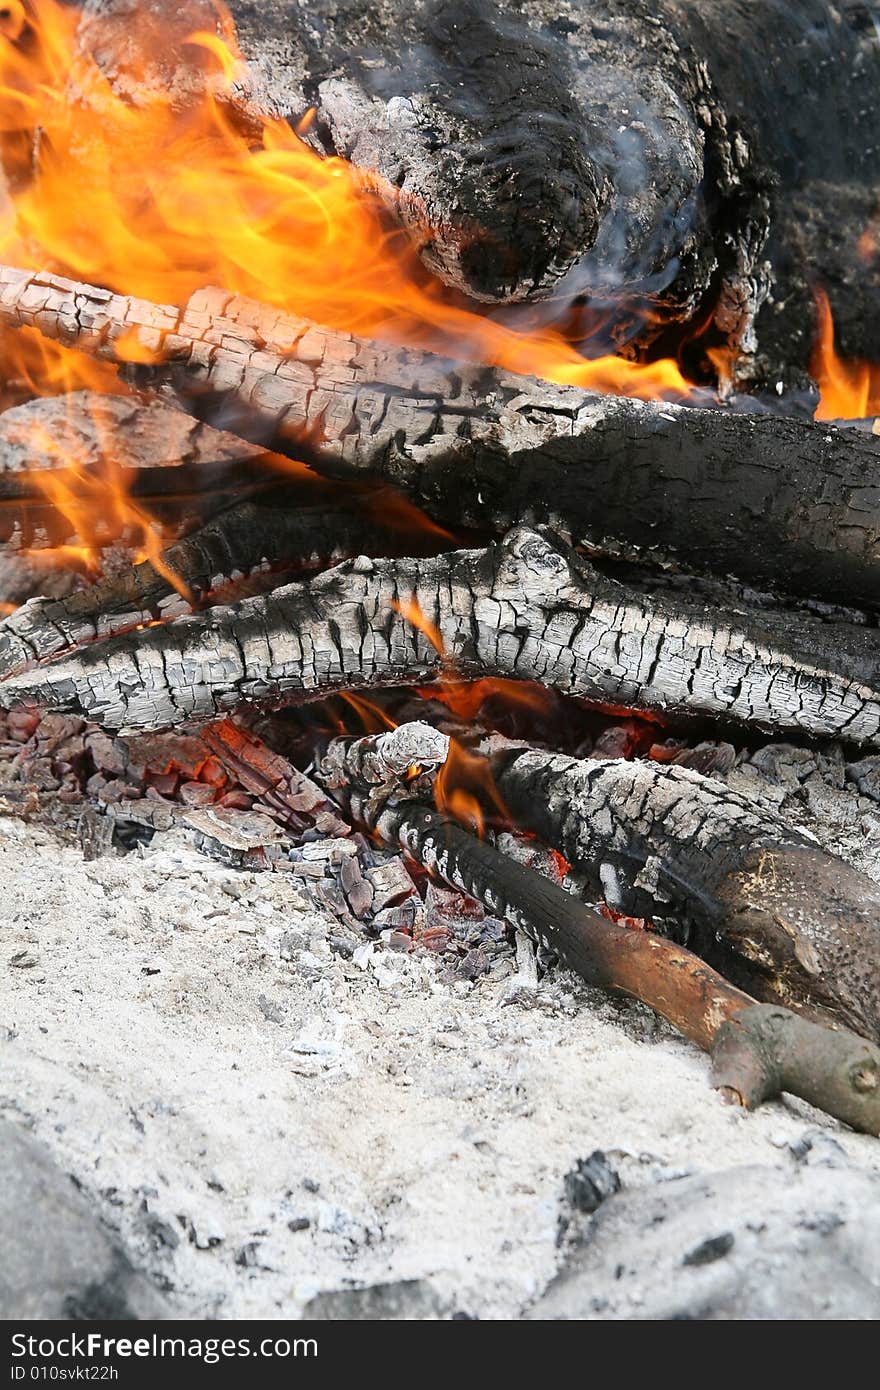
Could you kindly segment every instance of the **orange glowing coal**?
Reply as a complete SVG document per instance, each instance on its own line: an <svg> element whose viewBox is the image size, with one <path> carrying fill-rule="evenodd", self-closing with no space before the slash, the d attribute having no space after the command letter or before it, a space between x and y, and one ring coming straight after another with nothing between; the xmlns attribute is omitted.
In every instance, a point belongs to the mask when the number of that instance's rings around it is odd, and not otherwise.
<svg viewBox="0 0 880 1390"><path fill-rule="evenodd" d="M188 0L184 5L140 6L119 20L83 19L76 7L53 0L7 0L0 23L0 148L8 191L0 215L0 260L53 271L161 302L181 304L199 287L214 283L344 330L384 336L561 382L644 398L683 398L690 387L672 359L641 365L608 355L589 361L555 329L519 334L459 305L426 274L403 236L388 232L364 187L364 178L339 158L319 157L284 120L259 114L242 102L248 79L229 14L212 0Z"/></svg>
<svg viewBox="0 0 880 1390"><path fill-rule="evenodd" d="M844 358L836 351L834 327L830 304L825 290L817 289L815 295L818 323L818 330L810 370L820 390L820 403L815 413L816 420L861 419L880 415L880 365L858 359Z"/></svg>

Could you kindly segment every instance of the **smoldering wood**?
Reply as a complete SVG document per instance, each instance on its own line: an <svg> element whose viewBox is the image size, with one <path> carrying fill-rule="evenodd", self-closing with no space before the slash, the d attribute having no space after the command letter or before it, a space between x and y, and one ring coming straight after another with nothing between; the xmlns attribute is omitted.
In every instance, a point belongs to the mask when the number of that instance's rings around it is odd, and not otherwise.
<svg viewBox="0 0 880 1390"><path fill-rule="evenodd" d="M295 0L231 0L244 54L251 65L256 98L284 115L317 107L316 141L361 167L434 272L475 298L500 301L584 292L607 304L642 296L657 318L689 317L702 298L728 344L761 358L765 379L808 365L812 327L812 283L827 284L845 352L870 356L880 293L879 257L859 261L855 244L876 213L875 192L880 174L880 56L869 6L800 0L795 3L661 0L647 8L636 0L586 0L563 11L549 0L427 0L415 5L389 0L318 0L304 9Z"/></svg>
<svg viewBox="0 0 880 1390"><path fill-rule="evenodd" d="M880 1049L843 1029L832 1033L781 1009L773 1011L777 1021L769 1027L758 1005L692 953L666 939L611 922L538 873L519 864L417 800L393 799L400 779L391 772L383 798L372 779L380 752L373 736L357 754L328 749L328 786L353 819L387 845L400 847L436 879L469 895L546 949L554 951L589 984L640 999L666 1018L687 1037L713 1054L718 1037L722 1040L717 1083L745 1105L755 1105L787 1089L865 1132L880 1133ZM339 786L340 767L367 766L368 782ZM816 1045L815 1035L828 1033L832 1041L827 1051ZM324 762L319 762L315 775L322 780Z"/></svg>
<svg viewBox="0 0 880 1390"><path fill-rule="evenodd" d="M259 798L289 828L300 831L309 824L314 824L322 833L332 836L346 836L350 834L350 826L340 819L337 809L315 782L272 749L241 722L230 718L206 726L200 731L203 741L237 782Z"/></svg>
<svg viewBox="0 0 880 1390"><path fill-rule="evenodd" d="M217 429L160 400L129 394L108 395L80 389L55 396L40 397L0 413L0 497L22 495L24 474L70 469L95 473L103 463L112 462L114 468L126 471L241 462L258 458L262 452L239 437Z"/></svg>
<svg viewBox="0 0 880 1390"><path fill-rule="evenodd" d="M319 507L291 508L274 492L230 506L197 530L161 552L156 563L146 560L109 578L62 597L33 597L0 623L0 679L26 670L48 658L106 637L185 614L202 605L213 592L245 576L283 566L287 572L324 568L371 545L374 550L388 544L388 534L367 516Z"/></svg>
<svg viewBox="0 0 880 1390"><path fill-rule="evenodd" d="M760 1000L782 1004L826 1024L845 1026L880 1041L880 890L872 880L723 783L686 768L636 760L582 760L541 750L512 748L494 753L490 764L501 797L514 822L560 851L593 892L603 894L611 907L630 916L649 919Z"/></svg>
<svg viewBox="0 0 880 1390"><path fill-rule="evenodd" d="M502 531L515 524L547 524L582 541L679 560L788 591L868 606L880 604L880 491L876 443L861 433L783 419L607 397L351 338L216 290L198 292L181 312L56 277L0 267L0 323L32 327L102 358L122 362L136 339L139 357L153 353L158 363L147 369L155 386L171 383L188 403L263 444L305 458L336 477L377 475L395 484L441 523Z"/></svg>
<svg viewBox="0 0 880 1390"><path fill-rule="evenodd" d="M728 626L709 610L652 601L603 576L561 544L523 527L489 548L385 561L359 557L305 582L291 584L227 607L116 637L0 683L0 702L74 711L111 729L169 727L187 720L218 717L243 701L272 707L342 690L425 682L454 668L460 678L491 675L536 681L594 703L662 711L668 715L713 715L749 725L874 745L880 743L880 691L849 674L847 656L797 629L786 649L766 640L758 627ZM437 632L432 638L405 616L413 603Z"/></svg>

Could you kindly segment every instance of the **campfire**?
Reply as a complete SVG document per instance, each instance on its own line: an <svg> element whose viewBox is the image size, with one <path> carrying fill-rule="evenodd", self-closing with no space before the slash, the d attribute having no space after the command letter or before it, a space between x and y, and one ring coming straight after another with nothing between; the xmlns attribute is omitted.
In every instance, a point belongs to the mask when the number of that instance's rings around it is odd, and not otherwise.
<svg viewBox="0 0 880 1390"><path fill-rule="evenodd" d="M587 5L567 19L464 0L403 12L392 53L380 4L349 26L345 6L289 7L290 31L276 32L277 7L12 1L0 16L0 152L5 178L0 241L0 326L6 364L0 425L1 795L8 814L52 819L97 857L180 827L223 862L291 875L357 939L437 954L464 979L480 976L490 945L516 950L518 990L560 961L594 985L643 1000L712 1056L713 1084L745 1107L790 1091L866 1132L880 1133L880 887L784 816L729 786L726 775L764 739L833 750L853 781L880 746L878 369L869 363L877 293L875 102L854 114L823 67L788 146L759 71L740 72L741 51L772 54L786 95L806 59L766 6L752 5L746 46L744 8L612 5L605 23ZM877 37L816 0L846 75L858 61L880 82ZM791 151L827 118L845 129L834 169Z"/></svg>

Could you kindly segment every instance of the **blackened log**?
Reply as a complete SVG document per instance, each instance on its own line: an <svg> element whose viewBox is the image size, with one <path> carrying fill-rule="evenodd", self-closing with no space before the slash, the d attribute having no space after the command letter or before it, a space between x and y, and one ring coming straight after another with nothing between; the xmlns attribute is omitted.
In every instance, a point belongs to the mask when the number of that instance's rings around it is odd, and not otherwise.
<svg viewBox="0 0 880 1390"><path fill-rule="evenodd" d="M789 1006L822 1022L843 1025L880 1041L880 886L726 785L686 768L645 761L583 760L535 750L509 749L491 758L498 791L515 822L559 850L595 893L603 893L610 906L628 915L646 918L709 961L726 976L759 999Z"/></svg>
<svg viewBox="0 0 880 1390"><path fill-rule="evenodd" d="M366 172L434 271L476 298L503 300L546 295L588 293L607 304L640 296L655 309L647 319L688 315L702 294L730 345L753 352L752 322L761 302L757 345L769 380L788 366L807 367L812 324L811 283L828 283L846 352L870 353L880 294L877 258L856 279L842 272L867 224L880 174L880 58L870 6L853 1L791 0L656 0L585 0L563 9L551 0L421 0L318 0L304 8L296 0L230 0L244 54L252 67L256 95L284 115L317 106L317 136Z"/></svg>
<svg viewBox="0 0 880 1390"><path fill-rule="evenodd" d="M157 621L164 621L193 611L218 589L261 570L282 568L291 571L325 568L367 547L380 550L389 537L367 516L317 507L290 509L273 493L229 507L187 537L163 550L155 562L144 561L121 573L61 597L34 597L0 623L0 680L26 670L51 656Z"/></svg>
<svg viewBox="0 0 880 1390"><path fill-rule="evenodd" d="M188 401L208 397L236 429L340 476L377 474L396 484L441 523L502 531L515 524L546 523L581 540L676 556L719 573L732 572L774 588L850 603L880 605L880 461L870 438L854 432L788 420L598 396L486 369L450 365L428 354L377 346L217 291L200 291L182 312L47 275L1 268L0 322L34 328L113 362L130 355L133 334L139 349L162 360L149 370L155 382L170 380Z"/></svg>
<svg viewBox="0 0 880 1390"><path fill-rule="evenodd" d="M304 583L294 583L235 605L111 639L0 683L0 701L76 711L108 727L162 728L193 718L213 718L244 700L270 706L373 685L420 683L444 675L444 655L462 677L493 675L536 681L592 702L676 713L721 716L756 726L872 744L880 743L880 693L877 686L852 679L844 653L812 645L812 631L794 631L787 649L765 640L760 630L726 625L710 610L653 601L604 577L566 548L523 528L487 549L387 561L359 557ZM427 635L406 616L414 601L436 633Z"/></svg>
<svg viewBox="0 0 880 1390"><path fill-rule="evenodd" d="M462 891L560 958L590 984L644 1001L698 1045L713 1052L716 1085L742 1104L752 1106L789 1090L866 1133L880 1133L880 1050L849 1032L824 1030L785 1010L761 1007L689 951L652 933L631 930L600 915L546 878L503 855L450 820L417 801L390 798L399 775L390 767L386 798L376 795L376 738L370 738L364 752L339 756L334 743L328 751L328 785L353 818L382 842L400 848L441 882ZM359 765L369 770L365 784L339 785L340 766L347 766L354 776ZM325 773L323 759L315 771L320 781Z"/></svg>

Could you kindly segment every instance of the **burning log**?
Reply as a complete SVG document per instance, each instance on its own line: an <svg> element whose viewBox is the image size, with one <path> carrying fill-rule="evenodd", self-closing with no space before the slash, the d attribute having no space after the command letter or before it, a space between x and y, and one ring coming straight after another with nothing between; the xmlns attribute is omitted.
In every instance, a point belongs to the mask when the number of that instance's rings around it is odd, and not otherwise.
<svg viewBox="0 0 880 1390"><path fill-rule="evenodd" d="M585 293L619 313L618 331L649 336L656 321L689 316L711 287L715 325L731 346L753 351L755 318L770 289L774 299L757 318L757 345L772 372L808 364L814 279L829 283L847 352L870 356L878 296L877 267L858 260L855 241L873 219L880 168L880 58L869 7L805 0L789 5L712 0L696 5L660 0L648 9L636 0L585 0L564 10L545 0L524 7L506 0L425 0L417 4L361 4L327 0L304 11L292 0L268 7L230 0L258 96L283 114L316 105L319 141L362 168L434 271L470 296L495 302ZM654 312L631 314L640 296Z"/></svg>
<svg viewBox="0 0 880 1390"><path fill-rule="evenodd" d="M6 680L0 687L0 701L75 711L110 728L162 728L195 718L214 718L244 701L273 706L345 689L418 682L442 676L447 658L463 677L494 675L540 682L588 701L682 714L712 714L760 726L872 744L880 742L880 693L875 682L854 680L843 657L818 623L795 632L787 649L766 640L758 626L726 626L707 610L668 601L657 603L606 578L564 547L523 528L484 550L458 551L424 559L374 560L360 557L320 576L190 618L117 637Z"/></svg>
<svg viewBox="0 0 880 1390"><path fill-rule="evenodd" d="M714 1083L745 1106L753 1106L788 1090L866 1132L880 1134L880 1050L852 1033L822 1028L781 1008L761 1005L733 986L692 953L652 933L629 929L594 912L555 884L510 859L416 799L407 799L400 773L413 777L415 794L419 793L419 773L435 771L446 758L447 740L428 726L416 724L355 741L334 740L315 774L362 826L388 845L398 846L445 884L460 889L558 956L590 984L644 1001L693 1041L713 1054Z"/></svg>
<svg viewBox="0 0 880 1390"><path fill-rule="evenodd" d="M111 458L115 467L122 470L166 469L200 465L240 463L258 458L262 451L238 437L216 429L157 399L143 399L133 394L106 395L90 391L74 391L58 396L41 397L0 413L0 498L21 494L22 475L71 468L90 472Z"/></svg>
<svg viewBox="0 0 880 1390"><path fill-rule="evenodd" d="M341 476L378 474L400 487L440 522L500 531L519 523L551 525L578 540L674 556L723 574L731 572L778 589L869 606L880 601L878 462L872 439L851 431L782 419L605 397L482 368L451 366L432 355L367 343L218 291L199 292L181 312L44 274L0 267L0 323L34 328L114 363L156 363L136 371L173 386L203 412L222 408L224 422L267 445L308 457L323 471Z"/></svg>
<svg viewBox="0 0 880 1390"><path fill-rule="evenodd" d="M584 760L529 749L513 748L497 752L490 761L498 792L515 822L558 850L595 892L603 892L610 907L630 916L648 918L761 1000L786 1005L821 1022L845 1026L880 1041L880 890L870 879L727 786L689 769L646 761Z"/></svg>
<svg viewBox="0 0 880 1390"><path fill-rule="evenodd" d="M78 649L100 639L191 612L217 590L257 571L281 567L288 571L323 568L353 554L369 540L375 550L387 539L376 524L347 512L314 507L291 509L272 494L229 507L190 535L162 551L155 561L144 561L117 575L60 598L33 597L0 623L0 681L67 650Z"/></svg>

